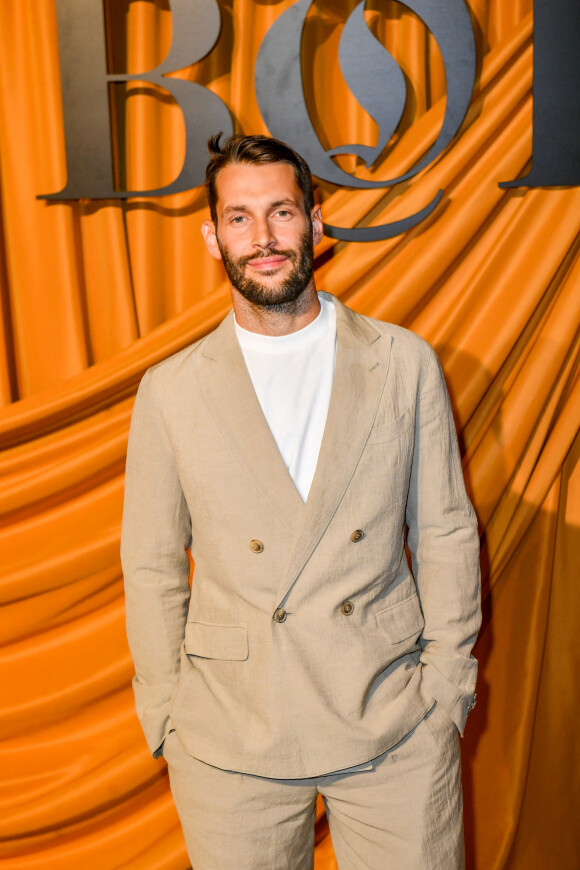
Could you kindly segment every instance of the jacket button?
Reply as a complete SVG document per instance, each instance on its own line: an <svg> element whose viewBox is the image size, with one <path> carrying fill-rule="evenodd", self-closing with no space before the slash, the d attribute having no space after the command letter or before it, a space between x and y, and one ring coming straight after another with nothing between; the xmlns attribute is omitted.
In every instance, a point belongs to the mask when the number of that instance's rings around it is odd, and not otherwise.
<svg viewBox="0 0 580 870"><path fill-rule="evenodd" d="M365 535L363 530L360 529L354 530L350 536L350 540L353 542L357 542L361 541L364 537Z"/></svg>
<svg viewBox="0 0 580 870"><path fill-rule="evenodd" d="M284 608L278 608L274 613L273 618L277 623L281 623L285 622L287 617L287 613Z"/></svg>
<svg viewBox="0 0 580 870"><path fill-rule="evenodd" d="M249 544L251 551L255 553L260 553L264 550L264 546L261 541L256 539L252 539Z"/></svg>
<svg viewBox="0 0 580 870"><path fill-rule="evenodd" d="M346 600L340 605L340 610L343 614L347 616L353 613L354 608L354 604L350 600Z"/></svg>

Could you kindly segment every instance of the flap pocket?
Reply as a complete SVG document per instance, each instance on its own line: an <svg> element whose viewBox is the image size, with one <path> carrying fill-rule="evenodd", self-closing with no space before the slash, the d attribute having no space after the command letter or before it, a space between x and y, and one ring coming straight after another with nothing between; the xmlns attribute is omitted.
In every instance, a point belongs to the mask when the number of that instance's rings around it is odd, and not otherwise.
<svg viewBox="0 0 580 870"><path fill-rule="evenodd" d="M210 659L232 660L241 661L248 659L248 639L247 628L240 626L213 625L196 622L187 622L185 633L185 650L187 654Z"/></svg>
<svg viewBox="0 0 580 870"><path fill-rule="evenodd" d="M411 596L375 614L380 627L385 631L391 642L397 643L414 636L418 636L424 627L424 621L417 593L413 593Z"/></svg>
<svg viewBox="0 0 580 870"><path fill-rule="evenodd" d="M376 422L371 430L369 441L373 443L387 442L397 439L411 427L413 422L412 411L410 407L394 420L388 421L383 420Z"/></svg>

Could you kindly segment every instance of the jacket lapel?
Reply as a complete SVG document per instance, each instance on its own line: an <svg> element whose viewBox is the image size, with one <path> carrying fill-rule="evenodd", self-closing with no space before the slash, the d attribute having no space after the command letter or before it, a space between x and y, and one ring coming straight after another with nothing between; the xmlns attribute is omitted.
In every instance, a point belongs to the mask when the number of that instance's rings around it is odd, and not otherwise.
<svg viewBox="0 0 580 870"><path fill-rule="evenodd" d="M334 299L337 316L337 353L334 380L328 414L314 479L303 511L294 549L279 589L279 601L284 598L296 580L325 531L342 499L356 468L370 432L384 387L390 359L391 336L381 334L368 322Z"/></svg>
<svg viewBox="0 0 580 870"><path fill-rule="evenodd" d="M370 324L332 297L335 305L337 317L337 357L330 403L316 471L305 505L285 465L260 406L235 333L232 313L206 338L202 352L203 362L197 373L200 389L215 422L252 481L260 490L271 509L295 536L295 545L279 588L279 599L283 598L298 577L332 518L349 484L365 445L378 408L389 366L391 336L380 333Z"/></svg>
<svg viewBox="0 0 580 870"><path fill-rule="evenodd" d="M290 531L294 531L305 506L285 465L265 418L253 387L234 328L233 313L230 313L220 326L206 338L202 352L204 359L197 372L198 382L213 419L254 484L259 488L270 507L285 524Z"/></svg>

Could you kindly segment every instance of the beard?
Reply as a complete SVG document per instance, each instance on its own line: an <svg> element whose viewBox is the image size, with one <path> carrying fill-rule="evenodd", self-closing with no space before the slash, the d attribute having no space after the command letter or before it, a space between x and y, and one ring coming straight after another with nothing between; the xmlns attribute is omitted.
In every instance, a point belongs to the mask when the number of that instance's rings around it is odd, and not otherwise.
<svg viewBox="0 0 580 870"><path fill-rule="evenodd" d="M236 259L231 256L227 248L218 241L223 264L231 284L246 300L255 305L273 311L285 311L292 310L312 280L313 274L313 233L311 225L302 235L297 249L285 250L272 249ZM286 278L275 284L261 283L256 279L247 277L244 269L250 261L273 255L286 257L292 264L292 269ZM274 274L274 270L261 273L266 276Z"/></svg>

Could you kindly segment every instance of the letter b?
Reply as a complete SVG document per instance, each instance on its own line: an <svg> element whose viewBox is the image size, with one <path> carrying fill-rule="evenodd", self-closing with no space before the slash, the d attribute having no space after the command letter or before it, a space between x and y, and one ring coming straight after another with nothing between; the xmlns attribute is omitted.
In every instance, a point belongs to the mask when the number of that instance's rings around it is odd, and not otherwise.
<svg viewBox="0 0 580 870"><path fill-rule="evenodd" d="M151 195L158 196L189 190L203 183L205 166L207 161L206 142L210 135L221 130L229 134L233 131L231 116L222 100L205 87L185 80L166 78L166 74L183 68L199 60L213 48L220 32L220 13L216 0L171 0L173 32L170 50L164 62L153 70L137 74L111 75L107 74L103 0L57 0L59 43L62 77L63 112L67 161L67 184L61 191L38 197L57 200L86 198L104 199ZM184 163L179 174L170 184L151 190L118 191L114 187L107 83L138 80L156 84L170 92L180 106L185 123L186 143Z"/></svg>

